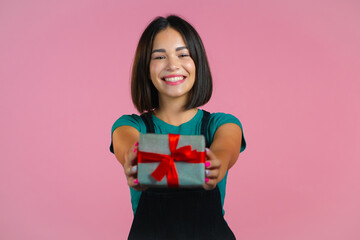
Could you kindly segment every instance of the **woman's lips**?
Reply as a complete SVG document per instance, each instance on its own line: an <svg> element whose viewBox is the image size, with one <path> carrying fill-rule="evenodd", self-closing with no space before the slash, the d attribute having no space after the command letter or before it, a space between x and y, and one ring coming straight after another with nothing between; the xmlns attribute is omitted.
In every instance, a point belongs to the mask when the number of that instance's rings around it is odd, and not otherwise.
<svg viewBox="0 0 360 240"><path fill-rule="evenodd" d="M182 83L186 80L186 77L182 75L169 75L162 78L162 80L168 85L178 85Z"/></svg>

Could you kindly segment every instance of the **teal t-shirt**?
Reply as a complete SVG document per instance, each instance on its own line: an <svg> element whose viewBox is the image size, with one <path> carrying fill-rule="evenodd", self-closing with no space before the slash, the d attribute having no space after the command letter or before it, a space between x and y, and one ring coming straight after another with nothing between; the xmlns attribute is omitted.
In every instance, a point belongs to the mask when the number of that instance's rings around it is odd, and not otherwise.
<svg viewBox="0 0 360 240"><path fill-rule="evenodd" d="M169 134L167 133L186 135L201 135L201 128L203 113L203 111L199 109L196 115L189 121L178 126L171 125L167 123L152 115L156 135L157 134ZM209 143L211 144L214 136L217 129L224 124L228 123L232 123L236 124L241 128L242 132L242 139L241 148L240 152L244 151L246 147L246 142L245 140L242 126L240 122L237 118L230 114L220 113L211 113L208 124L207 133ZM145 124L140 116L135 114L130 115L124 115L119 118L113 125L111 131L111 140L110 151L114 153L113 149L112 140L112 135L115 129L121 126L131 126L137 129L141 133L146 133L146 128ZM142 191L137 191L130 187L132 208L135 216L135 214ZM220 192L223 212L223 216L225 213L223 207L224 203L226 188L226 183L228 171L225 176L218 184Z"/></svg>

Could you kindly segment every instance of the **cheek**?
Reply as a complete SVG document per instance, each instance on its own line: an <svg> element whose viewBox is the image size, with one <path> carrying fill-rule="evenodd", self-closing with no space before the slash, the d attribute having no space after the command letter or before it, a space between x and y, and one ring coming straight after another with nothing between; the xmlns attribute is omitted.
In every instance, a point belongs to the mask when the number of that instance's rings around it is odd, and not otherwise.
<svg viewBox="0 0 360 240"><path fill-rule="evenodd" d="M150 63L149 70L150 68L150 75L152 76L156 76L160 73L161 69L161 68L160 64L154 63Z"/></svg>
<svg viewBox="0 0 360 240"><path fill-rule="evenodd" d="M187 71L191 74L195 74L196 70L196 68L194 63L192 60L188 62L184 65Z"/></svg>
<svg viewBox="0 0 360 240"><path fill-rule="evenodd" d="M150 64L149 69L150 73L150 77L153 78L154 75L155 77L157 73L156 68L154 65L155 64Z"/></svg>

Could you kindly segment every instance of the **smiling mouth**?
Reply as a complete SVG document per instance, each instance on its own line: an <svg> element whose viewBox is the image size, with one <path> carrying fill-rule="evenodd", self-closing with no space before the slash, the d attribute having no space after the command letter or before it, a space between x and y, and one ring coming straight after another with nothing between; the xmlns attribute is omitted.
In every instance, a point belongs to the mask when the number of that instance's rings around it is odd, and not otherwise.
<svg viewBox="0 0 360 240"><path fill-rule="evenodd" d="M166 77L162 78L163 81L168 82L176 82L184 80L186 77L184 76L178 76L176 77Z"/></svg>

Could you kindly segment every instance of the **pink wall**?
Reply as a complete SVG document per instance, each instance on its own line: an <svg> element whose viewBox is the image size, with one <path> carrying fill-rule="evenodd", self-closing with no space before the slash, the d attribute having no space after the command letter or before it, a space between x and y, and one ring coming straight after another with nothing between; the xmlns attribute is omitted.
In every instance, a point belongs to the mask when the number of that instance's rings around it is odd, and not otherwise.
<svg viewBox="0 0 360 240"><path fill-rule="evenodd" d="M203 1L185 0L180 3L173 1L72 1L17 1L3 0L0 4L0 105L1 113L0 162L0 239L12 240L113 239L126 239L132 218L129 194L121 166L108 150L112 123L121 115L135 112L129 96L129 72L138 38L149 21L155 16L176 13L186 18L198 29L207 50L214 78L215 90L212 100L205 108L211 111L231 112L242 121L248 146L230 173L225 207L227 220L238 238L250 240L359 239L360 203L360 124L360 74L360 5L358 1L338 0L268 1L264 0L234 1Z"/></svg>

